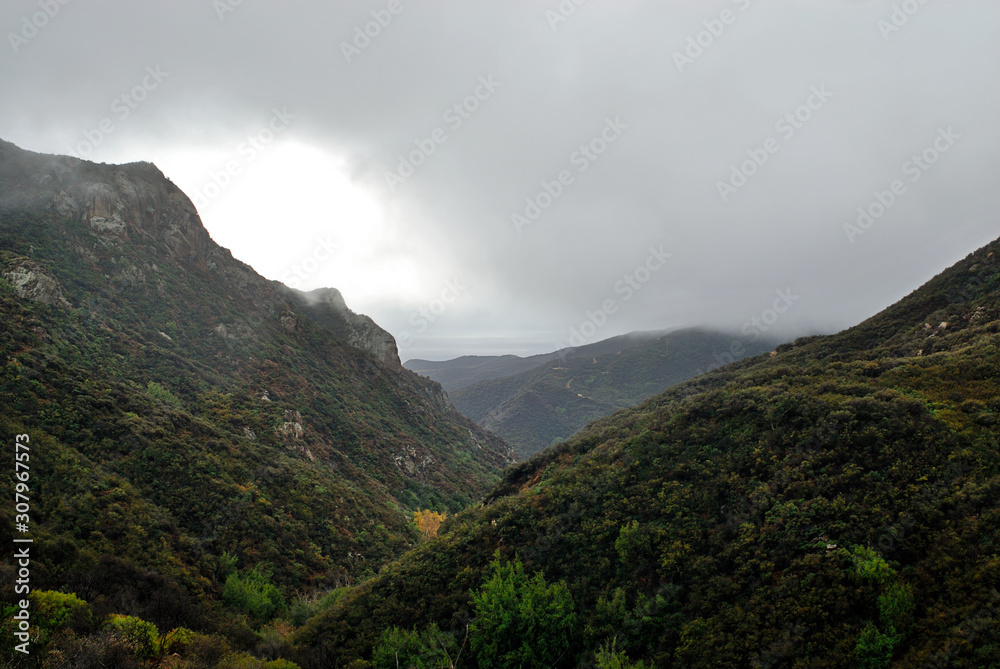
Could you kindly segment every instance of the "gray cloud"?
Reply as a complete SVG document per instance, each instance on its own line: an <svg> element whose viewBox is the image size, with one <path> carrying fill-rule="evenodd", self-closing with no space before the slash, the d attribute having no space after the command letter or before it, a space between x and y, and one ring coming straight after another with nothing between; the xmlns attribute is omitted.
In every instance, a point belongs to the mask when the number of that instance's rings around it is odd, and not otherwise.
<svg viewBox="0 0 1000 669"><path fill-rule="evenodd" d="M421 295L344 296L398 336L411 335L403 355L444 357L475 351L542 352L565 338L609 298L619 307L595 336L697 323L737 328L770 307L776 290L790 289L801 297L774 327L789 335L848 327L882 308L996 235L999 81L1000 8L984 0L959 3L733 1L656 3L589 0L551 28L559 2L401 2L386 22L388 2L242 2L220 18L211 1L67 3L15 53L9 35L0 49L0 136L32 150L65 153L157 64L170 75L93 153L92 159L110 162L149 159L186 147L230 153L278 107L293 109L297 120L284 134L346 160L353 178L391 212L393 239L370 251L404 259L421 269ZM260 269L276 246L308 249L311 238L290 221L258 227L236 254ZM852 244L843 228L899 178L907 190ZM412 175L391 192L384 176L439 128L448 136ZM914 183L903 165L932 145L940 128L950 128L961 137ZM518 232L510 216L524 211L564 170L573 178L538 219ZM779 148L724 203L717 186L770 141ZM651 246L673 254L628 300L615 287L645 263ZM629 126L585 169L575 152L600 136L609 118ZM0 8L0 30L18 35L40 4L14 0ZM445 115L491 77L500 85L465 116ZM372 10L387 24L348 60L342 47L374 20ZM468 286L451 304L435 304L448 279ZM825 87L833 96L803 114L814 87ZM443 305L433 322L414 314ZM895 6L920 7L913 15L893 15Z"/></svg>

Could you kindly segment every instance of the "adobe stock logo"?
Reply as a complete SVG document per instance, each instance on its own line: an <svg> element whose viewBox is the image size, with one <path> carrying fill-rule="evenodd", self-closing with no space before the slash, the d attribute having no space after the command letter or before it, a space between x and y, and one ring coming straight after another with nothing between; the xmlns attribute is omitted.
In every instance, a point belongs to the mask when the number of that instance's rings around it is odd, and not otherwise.
<svg viewBox="0 0 1000 669"><path fill-rule="evenodd" d="M612 297L604 300L597 309L586 311L584 320L576 326L569 329L568 343L556 343L555 350L577 348L592 342L598 333L609 321L610 317L618 313L622 304L630 301L652 278L654 274L664 267L673 254L665 252L662 245L658 248L649 246L647 257L643 263L617 281L613 288L615 295L621 295L620 299Z"/></svg>
<svg viewBox="0 0 1000 669"><path fill-rule="evenodd" d="M315 246L311 252L297 263L293 265L283 274L281 282L290 288L298 288L307 277L317 271L320 266L333 258L340 247L328 234L325 238L317 237Z"/></svg>
<svg viewBox="0 0 1000 669"><path fill-rule="evenodd" d="M732 195L736 194L743 187L770 161L771 157L781 150L781 143L773 137L769 137L760 146L747 150L748 159L738 165L732 164L730 178L726 181L719 180L715 184L723 203L727 203ZM773 128L788 142L834 97L834 93L828 90L825 85L811 86L810 94L804 103L777 120Z"/></svg>
<svg viewBox="0 0 1000 669"><path fill-rule="evenodd" d="M720 12L718 18L706 20L702 23L705 29L694 35L688 37L685 49L681 51L674 51L673 58L677 69L682 75L686 67L693 65L700 58L721 38L728 28L737 22L739 15L730 9L725 9ZM751 0L731 0L744 12L751 7Z"/></svg>
<svg viewBox="0 0 1000 669"><path fill-rule="evenodd" d="M437 127L425 138L413 140L415 148L408 153L399 155L396 170L384 172L384 179L391 193L395 193L399 186L414 175L418 169L425 164L450 137L443 127ZM454 133L458 131L486 101L490 100L502 84L491 75L479 76L478 85L471 94L443 111L441 118Z"/></svg>
<svg viewBox="0 0 1000 669"><path fill-rule="evenodd" d="M883 18L878 21L877 25L882 34L885 41L889 41L890 38L908 24L913 17L921 10L928 0L906 0L900 4L894 4L892 12L887 19Z"/></svg>
<svg viewBox="0 0 1000 669"><path fill-rule="evenodd" d="M558 30L560 24L564 23L578 11L578 8L587 2L587 0L561 0L555 11L550 9L545 12L545 16L553 33Z"/></svg>
<svg viewBox="0 0 1000 669"><path fill-rule="evenodd" d="M770 308L766 309L757 317L752 318L743 325L741 329L742 334L748 337L753 341L757 341L777 323L782 315L788 312L801 297L792 293L791 288L774 291L777 296Z"/></svg>
<svg viewBox="0 0 1000 669"><path fill-rule="evenodd" d="M62 7L68 4L72 0L39 0L37 4L41 10L31 15L22 17L22 24L19 33L9 32L8 39L15 54L19 53L21 48L38 35L60 11Z"/></svg>
<svg viewBox="0 0 1000 669"><path fill-rule="evenodd" d="M169 75L158 66L147 66L145 75L139 83L131 89L117 97L110 105L110 111L114 114L114 118L107 117L98 122L96 127L82 132L84 139L74 147L70 147L70 154L85 159L110 135L117 129L119 123L123 122L148 98L152 91L156 90Z"/></svg>
<svg viewBox="0 0 1000 669"><path fill-rule="evenodd" d="M431 324L437 321L461 296L469 288L457 279L447 281L437 297L431 300L426 307L421 307L411 314L409 321L416 329L417 333L421 334L427 331ZM399 337L399 345L408 346L414 341L413 335L407 331Z"/></svg>
<svg viewBox="0 0 1000 669"><path fill-rule="evenodd" d="M525 198L525 208L520 212L515 212L510 215L511 222L517 232L522 233L524 228L533 224L575 183L576 177L571 170L565 169L559 172L552 181L541 181L541 188L534 197ZM576 168L576 175L584 173L619 140L629 126L621 121L619 116L613 119L607 118L601 132L589 141L581 145L570 155L568 160L571 166Z"/></svg>
<svg viewBox="0 0 1000 669"><path fill-rule="evenodd" d="M274 108L270 120L255 133L248 136L237 148L240 159L233 158L227 161L221 170L209 172L210 182L192 193L191 198L196 207L200 209L206 206L232 184L235 178L241 174L244 168L256 159L261 151L290 126L295 116L284 107L280 109Z"/></svg>
<svg viewBox="0 0 1000 669"><path fill-rule="evenodd" d="M212 4L220 21L225 21L227 14L234 12L243 4L244 0L213 0Z"/></svg>
<svg viewBox="0 0 1000 669"><path fill-rule="evenodd" d="M862 236L874 226L908 191L908 185L901 179L894 179L886 190L874 190L874 198L868 205L859 207L857 211L858 215L854 223L845 223L842 228L848 240L852 245L856 243L857 238ZM916 183L941 159L944 154L950 151L961 136L949 128L939 128L936 139L921 152L914 155L902 165L901 171L904 176L908 176L911 183Z"/></svg>
<svg viewBox="0 0 1000 669"><path fill-rule="evenodd" d="M354 58L361 55L393 22L396 16L402 13L405 7L400 0L390 0L384 9L373 10L369 13L373 18L362 26L356 26L351 42L342 41L339 46L348 64L352 63Z"/></svg>

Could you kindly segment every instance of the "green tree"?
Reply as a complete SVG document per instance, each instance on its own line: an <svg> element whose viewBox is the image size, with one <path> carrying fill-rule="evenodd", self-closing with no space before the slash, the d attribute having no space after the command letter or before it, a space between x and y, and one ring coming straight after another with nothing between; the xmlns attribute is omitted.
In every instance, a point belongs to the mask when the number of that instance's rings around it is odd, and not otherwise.
<svg viewBox="0 0 1000 669"><path fill-rule="evenodd" d="M890 626L904 632L912 622L915 606L913 591L911 587L905 584L894 584L886 588L885 592L879 596L878 603L881 623L885 626Z"/></svg>
<svg viewBox="0 0 1000 669"><path fill-rule="evenodd" d="M251 618L258 621L266 621L271 619L279 612L285 608L284 599L279 589L270 582L270 577L266 572L255 568L242 576L237 573L233 573L228 576L223 588L223 599L227 604L244 612Z"/></svg>
<svg viewBox="0 0 1000 669"><path fill-rule="evenodd" d="M630 661L626 653L622 651L617 651L617 638L601 647L599 651L595 654L595 664L597 669L646 669L647 665L641 661L635 662Z"/></svg>
<svg viewBox="0 0 1000 669"><path fill-rule="evenodd" d="M36 626L50 633L66 627L75 619L86 617L90 615L90 606L74 594L64 593L56 591L43 591L39 590L31 593L30 597L36 609L35 622Z"/></svg>
<svg viewBox="0 0 1000 669"><path fill-rule="evenodd" d="M889 666L897 644L901 639L895 632L895 629L890 626L887 632L882 632L874 623L870 623L865 626L855 648L859 669L885 669Z"/></svg>
<svg viewBox="0 0 1000 669"><path fill-rule="evenodd" d="M540 572L529 579L519 558L511 562L501 562L499 552L495 555L482 587L472 597L476 617L470 627L471 648L482 668L546 668L556 664L569 648L574 634L577 620L572 596L564 582L548 585Z"/></svg>
<svg viewBox="0 0 1000 669"><path fill-rule="evenodd" d="M111 616L110 624L134 649L136 658L142 660L151 660L158 654L160 634L157 628L154 624L133 616L115 614Z"/></svg>
<svg viewBox="0 0 1000 669"><path fill-rule="evenodd" d="M457 659L458 651L453 635L442 633L436 625L432 624L424 633L393 628L385 631L374 651L372 661L373 669L396 669L403 666L409 669L436 669L440 667L452 667Z"/></svg>

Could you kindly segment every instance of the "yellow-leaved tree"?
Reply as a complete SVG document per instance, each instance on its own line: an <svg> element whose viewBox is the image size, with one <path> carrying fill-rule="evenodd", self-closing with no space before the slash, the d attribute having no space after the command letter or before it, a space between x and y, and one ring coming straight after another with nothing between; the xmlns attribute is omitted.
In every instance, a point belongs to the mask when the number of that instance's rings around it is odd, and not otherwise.
<svg viewBox="0 0 1000 669"><path fill-rule="evenodd" d="M424 540L428 540L436 536L442 523L446 518L446 514L442 513L438 513L428 510L414 512L414 521Z"/></svg>

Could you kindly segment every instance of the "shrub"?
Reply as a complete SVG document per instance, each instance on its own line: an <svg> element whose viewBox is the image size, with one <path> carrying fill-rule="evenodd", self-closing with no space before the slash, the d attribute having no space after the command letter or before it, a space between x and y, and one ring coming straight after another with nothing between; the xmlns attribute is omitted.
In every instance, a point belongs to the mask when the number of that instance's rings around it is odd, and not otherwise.
<svg viewBox="0 0 1000 669"><path fill-rule="evenodd" d="M573 599L565 583L547 584L541 572L529 579L519 558L512 563L502 563L496 553L482 588L472 596L476 617L470 627L472 651L478 656L480 668L549 667L558 662L570 647L576 624Z"/></svg>
<svg viewBox="0 0 1000 669"><path fill-rule="evenodd" d="M603 646L595 655L595 665L597 669L647 669L645 663L641 662L631 662L625 652L617 651L617 638L611 642Z"/></svg>
<svg viewBox="0 0 1000 669"><path fill-rule="evenodd" d="M171 405L178 406L181 404L180 400L174 394L157 382L151 381L147 383L147 392L150 396L163 402Z"/></svg>
<svg viewBox="0 0 1000 669"><path fill-rule="evenodd" d="M159 631L155 625L134 616L120 615L111 615L110 624L127 643L133 647L136 658L142 660L151 659L159 653Z"/></svg>
<svg viewBox="0 0 1000 669"><path fill-rule="evenodd" d="M223 590L223 600L229 605L245 613L252 619L263 622L270 620L286 606L279 588L271 584L269 576L260 570L254 569L242 576L237 573L232 573L227 577Z"/></svg>
<svg viewBox="0 0 1000 669"><path fill-rule="evenodd" d="M394 669L405 666L410 669L433 669L452 666L453 658L457 658L459 651L454 635L443 632L433 623L425 632L421 633L393 628L385 631L373 653L372 662L373 669Z"/></svg>
<svg viewBox="0 0 1000 669"><path fill-rule="evenodd" d="M880 631L872 622L865 626L855 647L855 651L859 664L860 669L885 669L889 666L896 647L900 639L895 633L895 629L890 627L888 633Z"/></svg>

